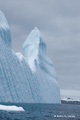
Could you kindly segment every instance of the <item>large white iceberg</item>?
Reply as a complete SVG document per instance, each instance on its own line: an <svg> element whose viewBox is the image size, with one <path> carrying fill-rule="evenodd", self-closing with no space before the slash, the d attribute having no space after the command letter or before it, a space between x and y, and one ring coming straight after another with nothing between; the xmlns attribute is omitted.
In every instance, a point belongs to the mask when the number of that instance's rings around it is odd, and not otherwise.
<svg viewBox="0 0 80 120"><path fill-rule="evenodd" d="M53 63L52 63L47 54L46 49L46 45L42 38L40 33L38 29L36 28L32 31L26 40L23 45L23 49L24 51L25 57L20 53L16 53L12 50L11 45L11 35L9 27L7 22L2 12L0 12L0 102L14 102L37 103L59 103L61 102L60 97L60 92L56 74Z"/></svg>

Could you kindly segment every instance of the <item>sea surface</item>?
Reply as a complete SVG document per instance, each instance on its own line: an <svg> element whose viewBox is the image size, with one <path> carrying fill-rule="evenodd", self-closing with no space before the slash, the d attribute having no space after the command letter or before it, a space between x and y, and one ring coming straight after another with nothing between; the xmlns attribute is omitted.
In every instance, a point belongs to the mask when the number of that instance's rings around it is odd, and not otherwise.
<svg viewBox="0 0 80 120"><path fill-rule="evenodd" d="M9 104L4 103L0 103L0 104L7 105L14 105L23 107L25 111L20 112L18 111L19 112L13 111L4 111L0 110L0 120L80 120L80 105L76 103L77 104L65 104L67 103L59 104L31 104L21 103L19 104L15 103L17 104L12 103L14 104L8 103Z"/></svg>

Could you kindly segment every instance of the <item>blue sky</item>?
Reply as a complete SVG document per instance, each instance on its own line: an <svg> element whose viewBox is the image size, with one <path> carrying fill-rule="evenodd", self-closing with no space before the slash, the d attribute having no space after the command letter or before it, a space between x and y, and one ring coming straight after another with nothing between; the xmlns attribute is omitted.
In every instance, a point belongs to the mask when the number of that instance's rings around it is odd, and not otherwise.
<svg viewBox="0 0 80 120"><path fill-rule="evenodd" d="M14 1L9 0L3 1L5 0L0 0L0 9L5 15L8 21L9 25L11 29L12 37L12 46L14 50L14 51L23 53L22 49L22 45L28 35L35 26L37 26L39 30L40 30L43 37L47 44L47 48L48 54L51 59L53 62L57 72L59 81L60 89L69 90L80 90L80 0L21 0L23 1L17 0L12 0Z"/></svg>

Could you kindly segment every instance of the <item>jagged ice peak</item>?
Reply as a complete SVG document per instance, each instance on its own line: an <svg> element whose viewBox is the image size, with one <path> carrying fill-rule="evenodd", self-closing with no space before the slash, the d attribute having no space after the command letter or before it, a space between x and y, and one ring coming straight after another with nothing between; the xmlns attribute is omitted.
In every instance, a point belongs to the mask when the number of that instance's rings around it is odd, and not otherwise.
<svg viewBox="0 0 80 120"><path fill-rule="evenodd" d="M31 69L34 70L35 68L35 60L38 64L39 63L39 59L40 51L42 51L41 55L42 54L45 53L46 55L46 45L42 38L41 34L37 27L35 27L31 32L25 41L23 45L23 48L25 56L29 64Z"/></svg>

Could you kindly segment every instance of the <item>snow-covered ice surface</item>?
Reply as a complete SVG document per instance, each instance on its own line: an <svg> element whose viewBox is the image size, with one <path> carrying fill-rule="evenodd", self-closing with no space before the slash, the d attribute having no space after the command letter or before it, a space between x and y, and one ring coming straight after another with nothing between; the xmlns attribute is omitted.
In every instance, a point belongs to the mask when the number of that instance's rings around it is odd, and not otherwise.
<svg viewBox="0 0 80 120"><path fill-rule="evenodd" d="M60 92L57 77L57 75L53 64L49 58L46 51L46 45L42 38L42 37L38 29L36 28L32 31L26 40L23 45L23 49L24 51L25 57L20 53L15 53L11 48L11 35L9 27L7 22L2 12L0 12L0 102L8 102L31 103L61 103L60 96Z"/></svg>
<svg viewBox="0 0 80 120"><path fill-rule="evenodd" d="M26 111L21 107L13 106L1 105L0 106L0 110L4 110L11 111Z"/></svg>

